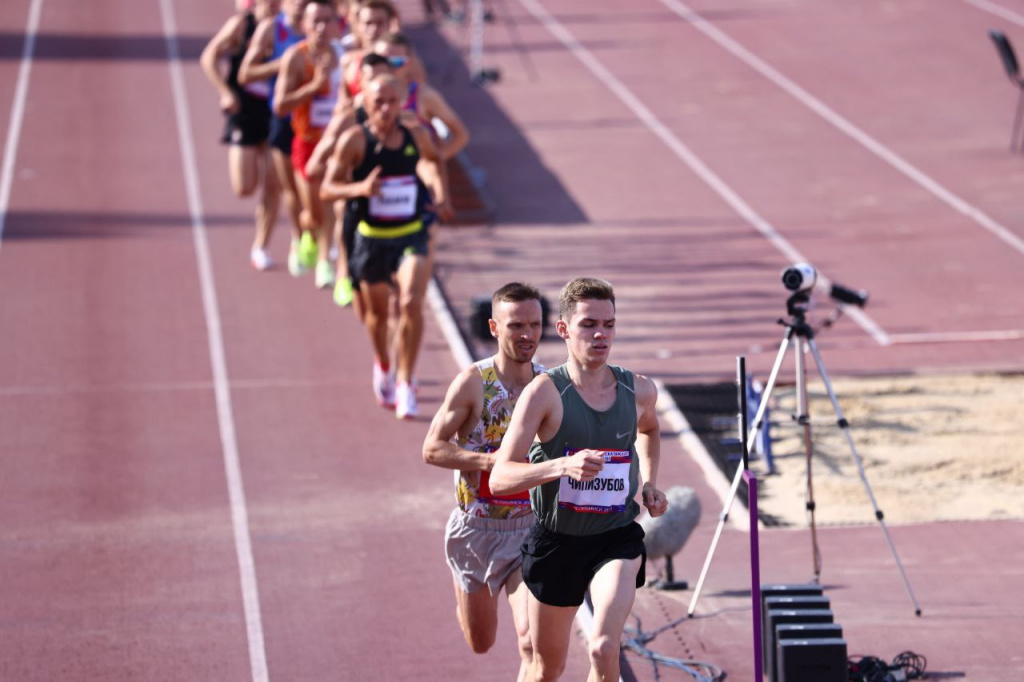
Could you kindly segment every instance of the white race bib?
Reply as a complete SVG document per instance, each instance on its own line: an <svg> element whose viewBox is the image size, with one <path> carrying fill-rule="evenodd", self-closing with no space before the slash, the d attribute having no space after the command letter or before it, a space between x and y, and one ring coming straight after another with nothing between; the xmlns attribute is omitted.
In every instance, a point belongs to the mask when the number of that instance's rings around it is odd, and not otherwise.
<svg viewBox="0 0 1024 682"><path fill-rule="evenodd" d="M330 95L315 96L311 101L309 122L311 127L318 128L326 128L332 117L337 99L336 92Z"/></svg>
<svg viewBox="0 0 1024 682"><path fill-rule="evenodd" d="M576 481L567 476L560 478L559 499L558 507L578 512L602 514L616 513L625 511L630 486L629 476L632 453L628 450L603 450L605 462L603 468L596 478L591 481ZM566 449L565 457L573 455L579 449Z"/></svg>
<svg viewBox="0 0 1024 682"><path fill-rule="evenodd" d="M418 187L416 177L412 175L381 177L380 192L369 198L369 214L371 218L381 219L391 221L412 219L416 214Z"/></svg>
<svg viewBox="0 0 1024 682"><path fill-rule="evenodd" d="M270 82L266 80L261 81L254 81L243 86L243 89L250 95L263 99L268 99L271 93Z"/></svg>

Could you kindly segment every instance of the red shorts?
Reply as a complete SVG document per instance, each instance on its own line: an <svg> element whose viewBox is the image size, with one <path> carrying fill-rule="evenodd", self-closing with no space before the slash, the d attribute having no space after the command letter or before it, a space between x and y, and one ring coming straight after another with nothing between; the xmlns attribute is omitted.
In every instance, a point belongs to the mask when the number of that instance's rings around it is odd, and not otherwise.
<svg viewBox="0 0 1024 682"><path fill-rule="evenodd" d="M312 140L303 140L299 136L295 136L292 141L291 159L294 169L302 175L303 179L309 180L306 171L306 166L314 151L319 142L319 138Z"/></svg>

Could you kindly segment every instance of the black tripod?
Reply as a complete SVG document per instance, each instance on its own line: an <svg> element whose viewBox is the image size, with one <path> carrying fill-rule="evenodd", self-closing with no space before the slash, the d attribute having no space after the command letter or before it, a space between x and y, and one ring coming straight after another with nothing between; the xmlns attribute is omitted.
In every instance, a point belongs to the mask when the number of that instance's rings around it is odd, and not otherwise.
<svg viewBox="0 0 1024 682"><path fill-rule="evenodd" d="M807 474L806 507L809 517L814 575L814 582L820 582L821 556L816 533L812 467L813 445L807 395L805 354L810 351L837 416L837 424L843 431L866 491L908 594L914 606L916 616L922 613L884 521L884 514L878 506L861 460L849 431L849 424L844 416L832 386L814 338L815 332L805 319L810 297L810 290L802 290L792 294L786 303L790 320L779 320L786 330L751 428L752 437L756 436L762 425L767 406L787 349L795 337L797 341L794 345L796 368L797 408L796 420L803 428ZM742 469L737 469L707 556L688 609L688 616L693 615L716 548L742 477Z"/></svg>

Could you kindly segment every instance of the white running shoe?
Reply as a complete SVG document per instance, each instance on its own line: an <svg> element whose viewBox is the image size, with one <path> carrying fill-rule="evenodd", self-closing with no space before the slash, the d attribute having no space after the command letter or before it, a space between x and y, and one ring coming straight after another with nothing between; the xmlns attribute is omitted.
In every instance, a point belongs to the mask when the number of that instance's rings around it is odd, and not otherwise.
<svg viewBox="0 0 1024 682"><path fill-rule="evenodd" d="M334 268L330 262L326 261L320 261L316 263L315 274L315 284L318 289L323 289L333 287L335 279L335 273Z"/></svg>
<svg viewBox="0 0 1024 682"><path fill-rule="evenodd" d="M292 240L287 262L289 272L292 276L297 278L302 276L307 270L301 261L298 253L299 245L299 239L294 239Z"/></svg>
<svg viewBox="0 0 1024 682"><path fill-rule="evenodd" d="M373 390L375 398L380 406L390 409L395 408L395 391L393 375L381 368L378 364L374 363L373 374Z"/></svg>
<svg viewBox="0 0 1024 682"><path fill-rule="evenodd" d="M253 267L259 271L264 271L270 269L274 264L270 255L265 249L259 248L252 248L250 254L250 261Z"/></svg>
<svg viewBox="0 0 1024 682"><path fill-rule="evenodd" d="M396 417L400 419L414 419L419 413L415 387L405 382L400 382L397 386L395 392Z"/></svg>

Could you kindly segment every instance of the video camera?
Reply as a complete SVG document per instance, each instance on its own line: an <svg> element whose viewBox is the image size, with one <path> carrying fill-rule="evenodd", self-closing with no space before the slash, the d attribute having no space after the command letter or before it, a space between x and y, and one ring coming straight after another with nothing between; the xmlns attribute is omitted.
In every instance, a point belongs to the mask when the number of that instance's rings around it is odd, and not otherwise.
<svg viewBox="0 0 1024 682"><path fill-rule="evenodd" d="M802 292L810 293L817 281L817 273L815 268L807 263L798 263L784 269L781 276L781 280L784 287L795 294ZM869 296L868 291L863 289L857 290L833 283L830 288L829 293L831 297L838 302L853 305L862 308L866 305Z"/></svg>

